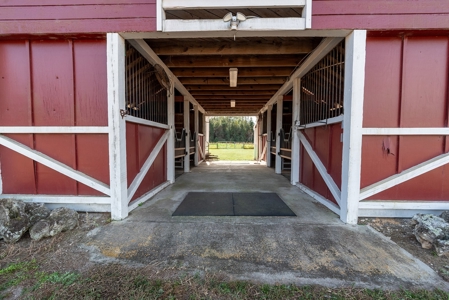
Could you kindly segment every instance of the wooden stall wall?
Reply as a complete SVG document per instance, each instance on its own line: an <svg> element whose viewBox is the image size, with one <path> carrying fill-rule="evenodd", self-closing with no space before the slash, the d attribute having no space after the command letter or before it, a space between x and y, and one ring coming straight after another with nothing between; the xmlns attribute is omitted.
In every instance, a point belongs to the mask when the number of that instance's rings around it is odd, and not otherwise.
<svg viewBox="0 0 449 300"><path fill-rule="evenodd" d="M368 0L313 0L312 13L312 29L371 29L375 30L386 29L445 29L449 28L449 1L445 0L417 0L413 1L395 0L378 0L374 1Z"/></svg>
<svg viewBox="0 0 449 300"><path fill-rule="evenodd" d="M127 122L126 125L126 138L127 160L127 179L128 187L130 186L133 180L139 172L150 154L166 130L159 128L143 125ZM167 181L166 166L166 145L164 145L155 160L150 169L137 190L131 201L132 202L161 184Z"/></svg>
<svg viewBox="0 0 449 300"><path fill-rule="evenodd" d="M86 32L93 33L97 33L131 31L156 31L156 0L110 0L106 1L90 0L0 0L0 35L11 34L37 34L80 33Z"/></svg>
<svg viewBox="0 0 449 300"><path fill-rule="evenodd" d="M0 126L108 126L107 103L106 44L105 40L78 40L67 39L63 40L9 40L0 42ZM7 134L8 137L51 157L104 183L109 184L108 147L108 134ZM0 160L4 194L88 195L101 195L99 191L94 190L36 162L4 147L0 146Z"/></svg>
<svg viewBox="0 0 449 300"><path fill-rule="evenodd" d="M367 40L365 91L363 128L387 128L448 127L448 74L449 40L448 36L409 36L381 37L371 34ZM362 146L362 158L361 189L449 151L449 137L436 135L420 136L378 136L364 135ZM374 200L449 200L449 166L445 165L368 198Z"/></svg>
<svg viewBox="0 0 449 300"><path fill-rule="evenodd" d="M340 139L342 132L341 123L317 127L301 130L315 152L338 187L341 189L342 155L342 143ZM330 200L336 204L337 203L311 159L303 145L300 146L300 155L301 159L300 166L300 182L325 198Z"/></svg>

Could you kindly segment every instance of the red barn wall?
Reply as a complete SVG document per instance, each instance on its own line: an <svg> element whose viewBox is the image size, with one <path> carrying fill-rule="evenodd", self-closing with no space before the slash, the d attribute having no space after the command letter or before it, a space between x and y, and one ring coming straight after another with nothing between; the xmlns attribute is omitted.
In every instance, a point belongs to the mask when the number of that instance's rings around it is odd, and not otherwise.
<svg viewBox="0 0 449 300"><path fill-rule="evenodd" d="M416 0L412 1L396 0L312 0L312 29L371 29L376 30L387 29L445 29L449 28L449 1L445 0Z"/></svg>
<svg viewBox="0 0 449 300"><path fill-rule="evenodd" d="M107 126L107 87L106 64L106 43L104 39L92 40L81 40L65 39L63 40L9 40L0 42L0 126ZM108 134L9 134L7 136L31 148L39 151L106 184L109 182L108 142ZM3 193L8 194L88 195L101 195L101 193L6 148L0 145L0 157L3 185Z"/></svg>
<svg viewBox="0 0 449 300"><path fill-rule="evenodd" d="M148 126L127 122L126 125L127 164L127 183L129 187L136 176L139 172L148 157L166 130L164 129ZM158 155L154 162L135 194L131 201L135 200L146 193L150 191L167 180L167 176L166 171L167 167L166 162L166 145L164 145Z"/></svg>
<svg viewBox="0 0 449 300"><path fill-rule="evenodd" d="M317 127L306 129L301 131L307 139L315 152L338 187L341 188L342 154L342 143L340 139L342 132L341 123ZM337 203L304 147L301 144L300 151L301 160L300 165L300 182L322 196L336 203Z"/></svg>
<svg viewBox="0 0 449 300"><path fill-rule="evenodd" d="M393 36L387 37L369 36L367 40L365 90L363 126L368 128L385 127L448 127L448 90L449 38L445 36ZM365 187L439 155L449 151L449 139L444 136L364 136L362 146L362 159L361 188ZM373 196L369 199L384 200L449 200L449 166L446 165Z"/></svg>
<svg viewBox="0 0 449 300"><path fill-rule="evenodd" d="M46 34L69 33L97 33L131 31L156 31L156 0L109 0L105 1L93 0L0 0L0 35L11 34Z"/></svg>

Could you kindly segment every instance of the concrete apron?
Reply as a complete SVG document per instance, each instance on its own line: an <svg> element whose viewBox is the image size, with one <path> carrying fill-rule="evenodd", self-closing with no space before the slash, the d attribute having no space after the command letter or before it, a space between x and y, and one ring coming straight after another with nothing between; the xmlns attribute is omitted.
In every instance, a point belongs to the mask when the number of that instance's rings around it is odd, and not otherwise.
<svg viewBox="0 0 449 300"><path fill-rule="evenodd" d="M92 260L111 260L131 264L149 264L195 272L223 272L236 280L248 280L267 283L293 283L301 285L317 284L332 287L351 286L367 288L440 288L448 291L448 285L429 267L383 236L367 226L351 226L343 224L335 214L290 184L287 179L264 166L249 164L204 164L179 177L174 185L170 186L133 212L126 220L113 223L90 232L86 246L91 250ZM173 212L189 191L250 192L276 192L297 215L297 217L171 217Z"/></svg>

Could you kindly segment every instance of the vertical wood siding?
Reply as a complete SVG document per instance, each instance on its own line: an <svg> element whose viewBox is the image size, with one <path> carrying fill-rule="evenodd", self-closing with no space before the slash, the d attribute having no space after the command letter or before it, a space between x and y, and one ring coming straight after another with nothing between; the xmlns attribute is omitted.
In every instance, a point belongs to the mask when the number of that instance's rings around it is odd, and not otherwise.
<svg viewBox="0 0 449 300"><path fill-rule="evenodd" d="M364 127L403 127L448 127L448 90L449 38L445 36L421 37L397 37L369 37L367 41L366 72L364 112ZM364 136L362 147L362 165L361 184L362 188L444 153L448 152L447 137L441 136ZM449 177L449 166L443 166L371 197L370 199L385 200L449 200L449 191L447 184Z"/></svg>
<svg viewBox="0 0 449 300"><path fill-rule="evenodd" d="M338 187L341 188L342 154L342 144L339 137L342 135L341 123L326 126L316 127L302 130L302 132L305 136ZM301 144L300 182L324 197L336 203L336 201L327 187L327 186L311 159L304 147Z"/></svg>
<svg viewBox="0 0 449 300"><path fill-rule="evenodd" d="M85 32L96 33L131 31L156 31L156 0L110 0L106 1L90 0L0 0L0 34L35 34L58 33L81 33Z"/></svg>
<svg viewBox="0 0 449 300"><path fill-rule="evenodd" d="M367 0L314 0L312 10L312 29L372 29L376 30L383 29L447 29L449 26L449 1L445 0L417 0L413 1L393 0L379 0L375 1Z"/></svg>
<svg viewBox="0 0 449 300"><path fill-rule="evenodd" d="M107 126L106 52L105 40L68 40L37 40L6 41L0 42L0 126ZM105 183L109 183L108 158L108 139L106 134L15 134L8 136L65 164ZM10 150L0 146L0 158L2 166L3 192L9 194L89 195L100 195L102 194L59 173Z"/></svg>

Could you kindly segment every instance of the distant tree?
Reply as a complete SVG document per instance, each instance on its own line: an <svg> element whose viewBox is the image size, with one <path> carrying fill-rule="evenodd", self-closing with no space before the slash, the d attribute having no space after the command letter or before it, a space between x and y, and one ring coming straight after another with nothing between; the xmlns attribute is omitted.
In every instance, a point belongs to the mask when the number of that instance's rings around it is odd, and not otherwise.
<svg viewBox="0 0 449 300"><path fill-rule="evenodd" d="M210 142L224 141L247 142L252 143L254 135L253 132L254 122L251 117L213 117L209 119L210 133Z"/></svg>

